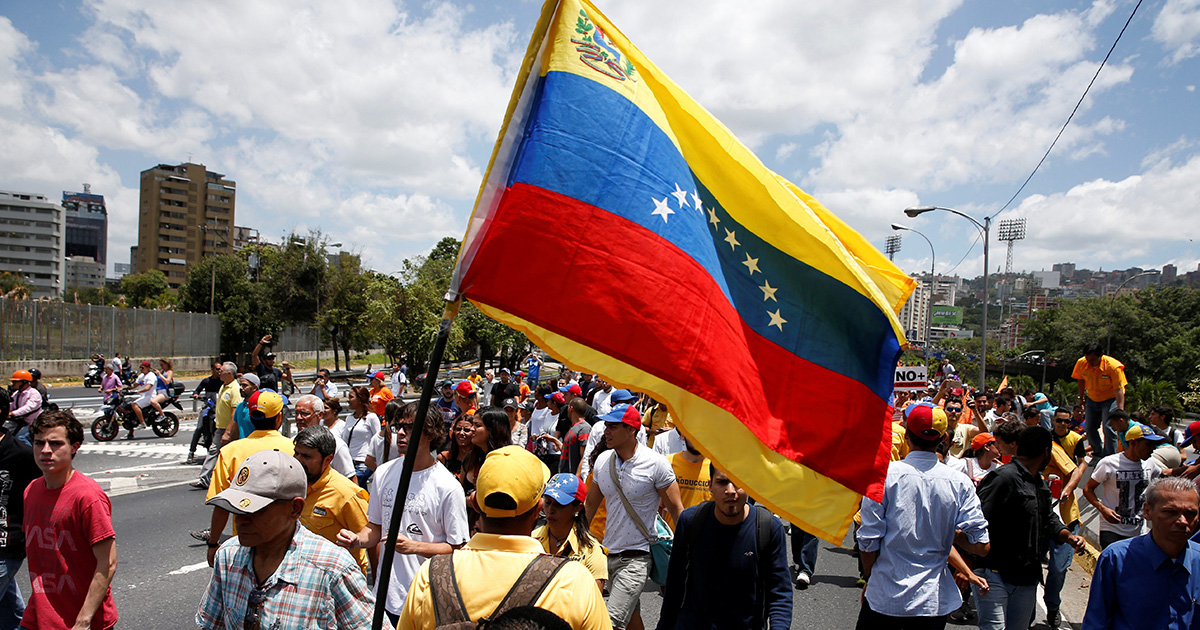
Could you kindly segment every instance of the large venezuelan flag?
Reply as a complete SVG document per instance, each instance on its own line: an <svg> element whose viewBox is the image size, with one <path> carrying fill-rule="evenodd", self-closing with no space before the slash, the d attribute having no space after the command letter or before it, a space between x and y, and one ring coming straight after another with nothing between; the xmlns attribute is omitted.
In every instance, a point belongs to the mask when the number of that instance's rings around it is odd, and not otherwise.
<svg viewBox="0 0 1200 630"><path fill-rule="evenodd" d="M890 450L893 368L904 338L895 314L916 285L873 247L804 192L765 168L732 134L660 72L588 1L549 1L542 11L461 250L449 296L466 296L486 314L526 333L541 347L575 367L599 373L612 382L649 392L668 404L682 431L723 470L771 509L829 541L842 542L862 494L880 500Z"/></svg>

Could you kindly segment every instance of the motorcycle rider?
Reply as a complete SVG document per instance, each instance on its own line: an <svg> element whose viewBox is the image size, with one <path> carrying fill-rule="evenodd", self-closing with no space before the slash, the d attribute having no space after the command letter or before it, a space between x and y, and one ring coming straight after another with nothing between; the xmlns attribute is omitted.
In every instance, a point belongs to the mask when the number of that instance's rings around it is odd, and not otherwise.
<svg viewBox="0 0 1200 630"><path fill-rule="evenodd" d="M12 400L10 404L10 414L7 422L10 435L15 432L15 437L26 444L32 446L31 440L29 436L29 424L42 413L43 401L37 389L33 387L33 377L29 370L17 370L12 374L11 381Z"/></svg>
<svg viewBox="0 0 1200 630"><path fill-rule="evenodd" d="M105 404L116 404L120 402L120 396L119 391L123 385L120 378L115 374L113 366L110 364L104 365L104 375L100 381L99 391L102 393Z"/></svg>
<svg viewBox="0 0 1200 630"><path fill-rule="evenodd" d="M196 428L191 439L188 456L185 465L191 465L200 463L195 460L195 452L199 443L203 441L206 452L211 446L215 429L214 421L216 397L223 384L220 375L222 364L218 362L214 362L211 367L211 375L202 380L193 393L193 397L204 401L204 408L200 415Z"/></svg>
<svg viewBox="0 0 1200 630"><path fill-rule="evenodd" d="M151 362L143 360L140 364L140 375L137 379L133 393L142 394L135 402L133 409L138 421L138 426L146 426L143 411L145 407L151 406L158 377L151 370ZM134 430L130 429L126 439L132 439Z"/></svg>
<svg viewBox="0 0 1200 630"><path fill-rule="evenodd" d="M157 416L162 414L162 404L164 404L170 399L174 376L173 369L173 365L167 358L159 358L159 369L154 370L155 379L154 392L151 400L151 404Z"/></svg>
<svg viewBox="0 0 1200 630"><path fill-rule="evenodd" d="M30 368L28 371L32 378L31 387L37 390L41 396L42 400L42 410L56 410L57 406L51 407L50 398L47 387L40 382L41 374L39 368ZM32 423L32 417L27 421Z"/></svg>

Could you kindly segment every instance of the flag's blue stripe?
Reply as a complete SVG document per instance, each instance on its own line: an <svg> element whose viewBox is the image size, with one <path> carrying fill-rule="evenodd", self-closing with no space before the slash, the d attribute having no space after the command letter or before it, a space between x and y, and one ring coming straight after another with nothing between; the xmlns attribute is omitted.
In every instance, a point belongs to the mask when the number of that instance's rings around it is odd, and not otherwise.
<svg viewBox="0 0 1200 630"><path fill-rule="evenodd" d="M550 72L542 79L509 181L534 185L591 204L637 224L671 242L704 268L749 326L797 356L861 382L886 400L892 389L892 369L899 347L887 317L869 300L849 286L784 253L733 221L691 171L680 152L656 123L630 101L599 83L570 73ZM599 241L606 238L604 225L584 226L582 232ZM770 324L770 313L778 309L785 322L782 331ZM764 297L764 279L776 290L773 301ZM671 212L666 219L652 213L665 202ZM688 193L684 207L673 193L677 186ZM747 256L757 259L758 272L751 273L745 263ZM699 194L705 212L696 210L692 192ZM734 233L738 246L727 244L728 230ZM720 222L713 226L707 209L712 208ZM621 291L621 278L612 278L613 291ZM680 278L679 282L695 282L695 278Z"/></svg>

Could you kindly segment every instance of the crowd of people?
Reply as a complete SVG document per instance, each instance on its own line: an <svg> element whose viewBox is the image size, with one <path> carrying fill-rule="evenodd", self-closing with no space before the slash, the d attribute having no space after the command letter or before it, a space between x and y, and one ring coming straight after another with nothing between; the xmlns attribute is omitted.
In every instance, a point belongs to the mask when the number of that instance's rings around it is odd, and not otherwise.
<svg viewBox="0 0 1200 630"><path fill-rule="evenodd" d="M194 617L198 628L368 628L379 597L390 626L404 630L490 620L489 628L643 628L640 595L653 583L663 595L657 628L790 628L794 589L807 589L816 571L818 538L771 515L681 434L665 404L592 375L565 370L547 378L542 357L534 352L517 363L523 370L477 370L461 381L441 380L417 436L418 403L402 399L409 381L403 362L369 373L366 387L334 383L328 371L318 371L311 388L289 401L278 389L291 370L275 366L267 335L244 373L233 363L215 363L195 393L208 402L192 439L188 464L201 443L209 447L195 486L205 488L210 522L191 536L205 542L212 576ZM1073 370L1080 387L1078 405L1054 404L1044 393L973 390L946 361L928 391L895 393L891 458L881 503L864 497L853 532L863 594L857 628L941 628L951 619L986 629L1031 627L1040 583L1051 627L1058 627L1063 584L1074 553L1084 550L1076 489L1100 514L1099 542L1103 550L1091 585L1085 628L1192 628L1200 552L1190 540L1200 521L1200 499L1185 451L1200 433L1200 421L1178 432L1167 406L1130 414L1124 408L1125 375L1120 363L1090 346ZM83 440L83 428L69 411L33 409L35 381L18 371L0 440L1 522L0 628L112 628L118 618L109 587L117 562L109 499L97 484L70 465ZM387 536L409 447L415 439L412 472L395 540ZM36 588L26 604L13 576L26 556ZM173 371L165 359L156 371L142 363L148 393ZM294 408L295 436L281 434L285 405ZM388 553L391 571L381 574Z"/></svg>

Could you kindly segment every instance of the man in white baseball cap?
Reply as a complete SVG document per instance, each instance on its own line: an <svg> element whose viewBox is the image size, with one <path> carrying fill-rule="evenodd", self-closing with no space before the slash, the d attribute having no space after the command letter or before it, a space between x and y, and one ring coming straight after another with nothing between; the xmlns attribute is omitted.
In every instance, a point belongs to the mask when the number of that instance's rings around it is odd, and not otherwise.
<svg viewBox="0 0 1200 630"><path fill-rule="evenodd" d="M304 467L291 455L274 449L252 454L243 461L230 486L206 502L233 514L238 535L225 542L216 553L213 574L195 619L200 628L262 628L319 627L362 628L371 624L374 598L365 578L349 554L318 535L312 533L298 522L304 507L307 485Z"/></svg>

